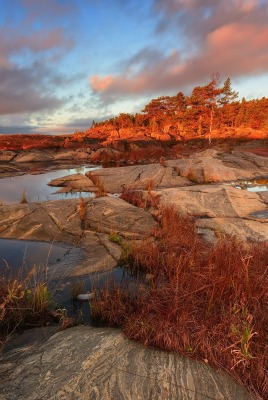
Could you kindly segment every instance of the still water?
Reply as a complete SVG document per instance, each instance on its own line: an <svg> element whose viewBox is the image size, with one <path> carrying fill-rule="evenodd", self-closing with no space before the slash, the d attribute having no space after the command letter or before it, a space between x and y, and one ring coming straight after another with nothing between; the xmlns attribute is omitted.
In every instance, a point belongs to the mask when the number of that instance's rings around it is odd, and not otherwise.
<svg viewBox="0 0 268 400"><path fill-rule="evenodd" d="M29 286L38 282L43 282L47 285L52 296L55 308L65 309L67 314L75 316L78 313L83 322L90 323L90 311L88 302L73 301L73 293L80 294L90 293L95 289L99 290L112 283L120 283L129 282L131 278L127 272L122 268L115 268L111 271L94 273L78 277L68 277L68 274L76 264L83 260L85 256L82 250L73 246L62 244L52 244L44 242L4 239L0 239L0 276L4 276L21 280L29 277Z"/></svg>
<svg viewBox="0 0 268 400"><path fill-rule="evenodd" d="M39 174L28 174L0 179L0 203L12 203L21 202L22 194L25 193L28 201L31 202L63 199L85 197L93 196L93 193L64 193L54 194L59 188L48 186L48 184L51 180L65 176L79 173L84 174L87 172L100 168L99 166L84 166L74 167L52 171Z"/></svg>
<svg viewBox="0 0 268 400"><path fill-rule="evenodd" d="M248 180L233 182L230 184L238 189L243 189L252 192L257 192L268 191L268 178L259 178L261 179Z"/></svg>

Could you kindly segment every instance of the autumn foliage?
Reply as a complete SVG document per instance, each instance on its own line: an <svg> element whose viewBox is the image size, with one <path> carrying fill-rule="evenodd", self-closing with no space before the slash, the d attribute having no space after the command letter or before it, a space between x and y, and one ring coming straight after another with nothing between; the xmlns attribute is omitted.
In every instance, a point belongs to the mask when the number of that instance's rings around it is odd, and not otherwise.
<svg viewBox="0 0 268 400"><path fill-rule="evenodd" d="M231 81L228 77L221 86L218 74L216 74L212 76L211 81L203 86L198 86L193 88L191 95L187 96L181 91L173 96L162 96L152 100L143 108L142 113L130 114L121 113L118 117L112 118L106 121L98 123L94 122L92 128L85 133L89 135L93 134L100 128L105 127L112 127L117 130L120 137L120 130L129 129L133 129L137 132L144 130L152 137L160 138L166 135L177 140L206 136L210 137L213 131L217 131L216 136L225 136L226 132L231 128L235 128L259 130L268 130L268 99L264 97L261 99L246 101L244 97L241 102L237 100L238 93L233 90L231 86ZM238 136L244 136L241 131Z"/></svg>

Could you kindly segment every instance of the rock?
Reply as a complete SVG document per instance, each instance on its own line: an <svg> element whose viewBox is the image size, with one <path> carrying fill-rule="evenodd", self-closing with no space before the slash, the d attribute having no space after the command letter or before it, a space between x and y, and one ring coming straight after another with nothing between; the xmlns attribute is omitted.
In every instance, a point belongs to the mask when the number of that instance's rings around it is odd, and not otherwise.
<svg viewBox="0 0 268 400"><path fill-rule="evenodd" d="M32 162L43 161L49 161L53 159L53 157L50 152L45 152L44 150L41 152L37 151L23 152L19 153L14 160L15 162L20 163Z"/></svg>
<svg viewBox="0 0 268 400"><path fill-rule="evenodd" d="M0 162L9 162L13 160L17 154L16 152L12 151L1 151L0 149Z"/></svg>
<svg viewBox="0 0 268 400"><path fill-rule="evenodd" d="M219 182L234 181L240 179L251 179L268 173L268 160L266 157L262 157L245 152L233 152L232 154L224 153L214 149L210 149L200 152L191 154L188 160L180 160L177 164L177 170L180 175L195 183L206 183Z"/></svg>
<svg viewBox="0 0 268 400"><path fill-rule="evenodd" d="M81 294L77 295L77 299L81 301L87 301L94 298L95 296L95 294L93 293L84 293L86 294Z"/></svg>
<svg viewBox="0 0 268 400"><path fill-rule="evenodd" d="M247 391L236 383L227 373L216 371L206 363L192 360L174 353L144 347L139 343L129 340L118 330L110 328L91 328L87 326L78 326L55 334L43 343L37 342L22 351L11 351L6 353L4 358L1 362L3 372L0 377L0 400L72 399L120 400L151 399L159 400L190 399L205 400L210 399L248 400L251 398Z"/></svg>
<svg viewBox="0 0 268 400"><path fill-rule="evenodd" d="M150 187L152 188L150 189L157 188L184 186L191 184L188 180L182 177L178 176L178 174L172 166L165 167L159 164L151 164L147 165L140 165L123 167L107 168L92 171L85 175L97 177L100 180L107 191L113 193L121 193L124 187L134 189L146 190Z"/></svg>
<svg viewBox="0 0 268 400"><path fill-rule="evenodd" d="M133 206L120 198L110 197L103 197L92 200L90 203L87 203L87 219L89 227L100 232L108 233L115 232L126 238L133 239L142 239L150 235L152 230L156 225L156 223L151 215L142 209Z"/></svg>
<svg viewBox="0 0 268 400"><path fill-rule="evenodd" d="M158 191L160 198L160 204L163 206L172 206L180 212L185 213L196 218L198 227L204 229L208 229L212 230L218 234L220 233L237 236L242 240L267 240L268 236L268 219L259 220L253 213L267 210L267 206L261 199L258 194L237 189L227 185L199 185L187 188L165 189Z"/></svg>
<svg viewBox="0 0 268 400"><path fill-rule="evenodd" d="M140 239L150 235L152 228L157 224L150 214L141 209L135 207L118 198L105 197L92 200L85 198L86 215L85 230L79 215L79 200L62 200L37 203L4 205L0 206L0 238L47 241L52 243L62 242L77 246L84 251L85 258L67 272L64 265L58 264L51 271L54 279L63 276L78 276L98 271L108 271L116 266L121 256L121 247L109 240L109 233L118 231L123 238Z"/></svg>
<svg viewBox="0 0 268 400"><path fill-rule="evenodd" d="M56 160L69 160L73 162L75 160L86 160L90 158L91 150L89 149L85 149L81 150L77 149L78 150L62 150L54 154L53 155L53 159Z"/></svg>
<svg viewBox="0 0 268 400"><path fill-rule="evenodd" d="M48 185L58 187L63 187L68 188L68 191L76 191L91 192L95 192L98 190L91 180L86 176L82 174L77 174L69 175L59 178L55 179L49 182ZM61 192L66 192L66 190L62 191L58 191Z"/></svg>

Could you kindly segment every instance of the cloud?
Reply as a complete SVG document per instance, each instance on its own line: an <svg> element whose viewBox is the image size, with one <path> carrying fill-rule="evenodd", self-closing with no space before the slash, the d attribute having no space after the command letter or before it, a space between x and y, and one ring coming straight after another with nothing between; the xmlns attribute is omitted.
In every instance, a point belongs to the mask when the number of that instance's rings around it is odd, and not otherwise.
<svg viewBox="0 0 268 400"><path fill-rule="evenodd" d="M0 134L7 134L26 133L35 133L37 129L37 126L27 125L18 125L6 126L0 125Z"/></svg>
<svg viewBox="0 0 268 400"><path fill-rule="evenodd" d="M63 74L57 72L57 63L72 47L75 43L70 38L68 33L61 27L41 23L39 17L50 16L53 9L53 15L64 16L70 9L66 1L67 6L61 2L54 0L46 0L46 2L38 2L31 0L20 0L25 9L19 11L20 19L17 23L16 30L4 17L4 23L0 31L0 115L28 113L48 110L53 111L60 107L63 103L61 99L55 94L55 86L60 87L68 84L73 77L66 78Z"/></svg>
<svg viewBox="0 0 268 400"><path fill-rule="evenodd" d="M173 35L179 36L187 31L186 43L191 43L191 51L186 51L178 48L167 54L159 50L144 48L123 63L124 67L119 74L103 76L96 75L90 79L92 88L106 104L113 102L120 97L128 97L149 94L163 94L181 90L186 90L191 86L207 81L213 72L218 72L224 78L228 76L232 78L266 73L268 69L268 5L263 3L259 0L227 0L223 2L213 0L154 0L154 12L159 12L163 19L169 18ZM177 26L172 25L175 20Z"/></svg>

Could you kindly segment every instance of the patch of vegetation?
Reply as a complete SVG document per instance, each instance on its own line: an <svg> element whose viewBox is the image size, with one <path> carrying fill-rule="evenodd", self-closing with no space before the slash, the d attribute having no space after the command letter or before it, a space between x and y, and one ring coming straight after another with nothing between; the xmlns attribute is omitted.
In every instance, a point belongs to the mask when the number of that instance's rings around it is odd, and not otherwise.
<svg viewBox="0 0 268 400"><path fill-rule="evenodd" d="M110 242L114 243L119 244L121 243L121 239L120 235L116 232L112 232L110 233L108 238Z"/></svg>
<svg viewBox="0 0 268 400"><path fill-rule="evenodd" d="M35 268L33 268L23 280L17 278L11 279L4 276L0 277L0 348L4 343L9 334L15 331L24 329L31 326L39 326L45 324L50 317L49 314L52 303L51 297L48 290L47 285L41 282L36 283L35 278Z"/></svg>
<svg viewBox="0 0 268 400"><path fill-rule="evenodd" d="M233 238L222 238L214 246L205 242L196 234L194 222L190 218L178 215L171 207L162 211L161 227L154 232L154 240L150 239L139 245L133 245L125 255L132 270L144 275L144 283L138 282L135 287L127 288L114 285L96 294L93 310L93 317L102 321L108 325L121 327L127 336L148 345L184 354L196 359L207 360L211 365L228 371L242 384L259 398L265 398L267 385L268 346L267 341L268 313L267 314L268 299L267 295L268 279L267 269L268 247L266 243L250 243L244 244Z"/></svg>

